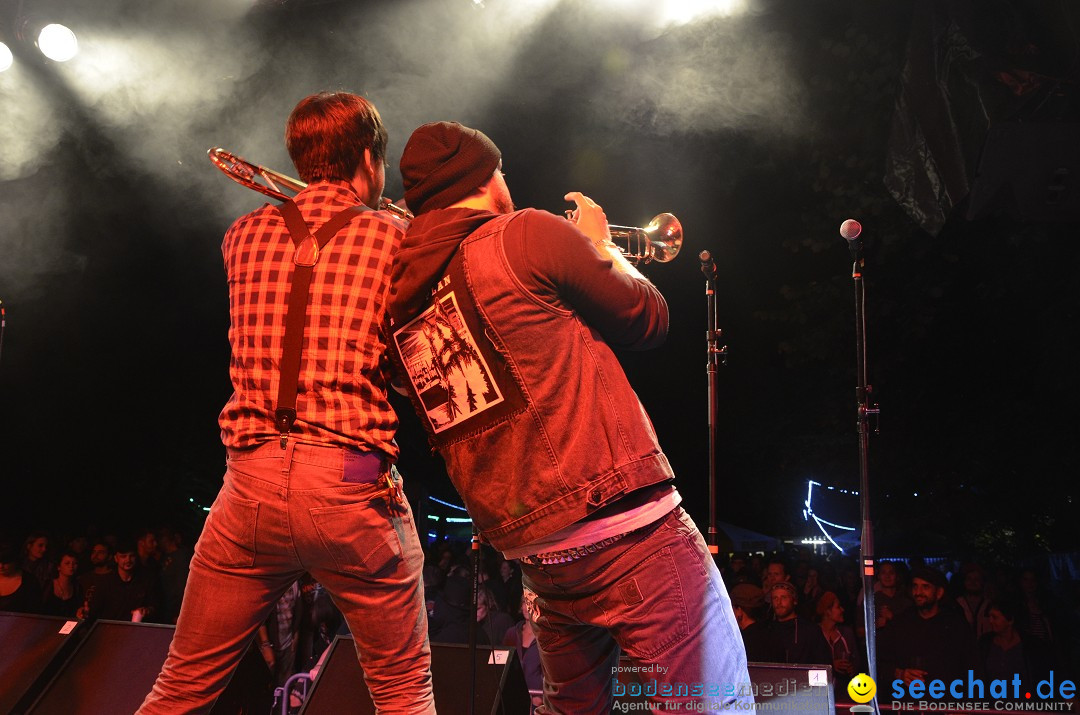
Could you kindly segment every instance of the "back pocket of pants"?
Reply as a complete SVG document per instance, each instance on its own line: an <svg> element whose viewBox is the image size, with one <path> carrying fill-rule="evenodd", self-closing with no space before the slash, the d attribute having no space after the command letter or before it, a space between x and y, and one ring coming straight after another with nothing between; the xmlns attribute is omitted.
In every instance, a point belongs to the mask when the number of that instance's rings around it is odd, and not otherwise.
<svg viewBox="0 0 1080 715"><path fill-rule="evenodd" d="M689 633L687 611L679 570L672 553L672 547L668 546L658 551L637 565L617 583L593 597L593 601L606 615L612 631L623 650L632 657L645 660L655 657L680 643Z"/></svg>
<svg viewBox="0 0 1080 715"><path fill-rule="evenodd" d="M402 560L402 549L396 532L385 510L385 506L380 500L367 503L357 503L309 509L312 521L322 543L332 558L339 571L364 576L374 576L397 565Z"/></svg>

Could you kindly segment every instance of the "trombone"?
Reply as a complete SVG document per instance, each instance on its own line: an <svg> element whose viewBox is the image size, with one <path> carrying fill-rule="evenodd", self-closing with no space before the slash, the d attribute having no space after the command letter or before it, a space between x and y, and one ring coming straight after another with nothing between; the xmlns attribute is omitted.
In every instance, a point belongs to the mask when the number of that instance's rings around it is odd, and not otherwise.
<svg viewBox="0 0 1080 715"><path fill-rule="evenodd" d="M661 213L654 217L646 227L637 227L609 225L612 240L631 264L646 264L654 261L664 263L671 261L680 251L683 240L682 223L671 213ZM210 161L230 178L240 184L280 201L285 201L306 187L306 183L263 166L248 161L219 147L213 147L207 151ZM379 208L406 220L411 220L414 214L382 197Z"/></svg>
<svg viewBox="0 0 1080 715"><path fill-rule="evenodd" d="M219 147L212 147L207 153L210 161L230 178L246 187L260 192L279 201L285 201L306 187L307 183L246 160ZM414 217L407 209L397 206L385 197L381 197L378 209L387 211L402 219L410 220Z"/></svg>

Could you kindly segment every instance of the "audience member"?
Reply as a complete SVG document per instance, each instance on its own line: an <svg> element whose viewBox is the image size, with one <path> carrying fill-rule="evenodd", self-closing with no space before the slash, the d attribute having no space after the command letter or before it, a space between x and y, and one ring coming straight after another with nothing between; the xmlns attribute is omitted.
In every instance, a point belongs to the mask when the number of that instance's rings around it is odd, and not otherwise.
<svg viewBox="0 0 1080 715"><path fill-rule="evenodd" d="M739 582L732 586L729 595L733 609L743 640L748 662L782 662L784 654L767 623L762 620L765 612L764 594L761 588L750 582Z"/></svg>
<svg viewBox="0 0 1080 715"><path fill-rule="evenodd" d="M157 541L160 553L159 582L162 608L159 620L164 623L175 624L178 616L186 583L193 551L186 545L180 532L170 527L163 527L157 530Z"/></svg>
<svg viewBox="0 0 1080 715"><path fill-rule="evenodd" d="M333 601L328 591L309 574L305 574L300 580L301 617L296 662L298 671L307 671L313 668L344 624L344 617Z"/></svg>
<svg viewBox="0 0 1080 715"><path fill-rule="evenodd" d="M1020 630L1048 644L1052 644L1055 639L1049 597L1044 593L1037 574L1035 570L1028 568L1021 571L1019 581L1020 603L1017 615L1017 625Z"/></svg>
<svg viewBox="0 0 1080 715"><path fill-rule="evenodd" d="M981 566L976 563L966 563L961 568L959 574L962 590L956 598L956 602L976 637L980 638L991 630L989 619L989 611L991 600L986 592L985 579L985 573Z"/></svg>
<svg viewBox="0 0 1080 715"><path fill-rule="evenodd" d="M140 622L149 620L155 615L158 595L155 590L153 581L136 572L137 556L137 547L133 541L125 541L118 544L114 559L117 568L115 572L103 578L98 584L88 602L87 618Z"/></svg>
<svg viewBox="0 0 1080 715"><path fill-rule="evenodd" d="M156 535L153 529L147 527L139 530L136 534L136 553L137 557L135 570L153 580L156 586L160 581L160 570L159 547Z"/></svg>
<svg viewBox="0 0 1080 715"><path fill-rule="evenodd" d="M471 608L471 583L468 575L458 573L452 568L441 591L436 597L429 620L429 632L431 642L453 643L468 643L468 619ZM477 642L490 644L486 639L486 634L480 629L477 635Z"/></svg>
<svg viewBox="0 0 1080 715"><path fill-rule="evenodd" d="M8 544L0 544L0 611L23 613L37 613L41 608L41 592L34 578L22 568L23 558L15 547Z"/></svg>
<svg viewBox="0 0 1080 715"><path fill-rule="evenodd" d="M423 578L424 595L429 619L429 630L431 629L430 620L433 615L436 599L445 584L446 575L439 567L436 563L429 559L425 564L422 574Z"/></svg>
<svg viewBox="0 0 1080 715"><path fill-rule="evenodd" d="M910 593L904 586L896 563L888 561L882 561L877 564L874 590L875 618L876 626L879 631L889 625L894 619L903 614L911 608L913 603ZM860 620L857 624L857 631L860 637L865 637L865 629ZM861 606L862 602L860 598L857 603Z"/></svg>
<svg viewBox="0 0 1080 715"><path fill-rule="evenodd" d="M28 535L25 541L22 568L27 573L37 582L39 588L43 591L54 576L55 565L48 557L49 537L44 531L35 531Z"/></svg>
<svg viewBox="0 0 1080 715"><path fill-rule="evenodd" d="M94 591L103 579L115 571L115 563L110 545L103 539L95 539L90 550L90 570L80 575L79 580L83 590L85 599L92 598Z"/></svg>
<svg viewBox="0 0 1080 715"><path fill-rule="evenodd" d="M448 575L456 560L456 556L452 547L449 543L444 543L439 546L438 550L437 567L444 575Z"/></svg>
<svg viewBox="0 0 1080 715"><path fill-rule="evenodd" d="M834 592L840 600L841 604L854 610L859 602L862 586L861 570L854 559L846 558L840 563L839 574L839 581Z"/></svg>
<svg viewBox="0 0 1080 715"><path fill-rule="evenodd" d="M76 577L78 566L78 559L75 553L67 551L60 558L57 569L57 575L46 588L43 595L41 612L45 614L75 618L83 607L85 601L83 588Z"/></svg>
<svg viewBox="0 0 1080 715"><path fill-rule="evenodd" d="M978 643L979 664L986 679L1001 679L1010 681L1019 673L1022 682L1029 685L1047 677L1049 672L1054 666L1052 654L1048 645L1039 639L1024 633L1016 628L1017 604L1006 600L998 600L991 604L988 611L989 630L980 637Z"/></svg>
<svg viewBox="0 0 1080 715"><path fill-rule="evenodd" d="M820 626L823 635L831 650L833 670L838 684L845 685L856 673L861 672L859 653L859 646L852 628L844 623L844 610L837 596L832 592L824 592L818 600L816 607L816 619Z"/></svg>
<svg viewBox="0 0 1080 715"><path fill-rule="evenodd" d="M825 592L819 581L819 571L815 568L805 568L805 573L797 580L796 584L799 595L799 603L800 615L810 620L816 619L818 601Z"/></svg>
<svg viewBox="0 0 1080 715"><path fill-rule="evenodd" d="M764 593L770 594L773 586L778 583L783 582L790 582L790 576L787 572L786 565L782 559L777 558L769 561L762 576L761 585Z"/></svg>
<svg viewBox="0 0 1080 715"><path fill-rule="evenodd" d="M748 558L746 570L747 570L747 581L753 583L759 584L763 582L765 563L764 558L759 554L753 554Z"/></svg>
<svg viewBox="0 0 1080 715"><path fill-rule="evenodd" d="M76 577L82 574L90 569L90 561L89 556L90 540L85 534L78 534L68 539L66 549L76 557L77 563L77 568Z"/></svg>
<svg viewBox="0 0 1080 715"><path fill-rule="evenodd" d="M499 564L499 574L505 596L506 602L509 606L519 603L523 595L523 591L520 568L515 560L510 560L502 559Z"/></svg>
<svg viewBox="0 0 1080 715"><path fill-rule="evenodd" d="M771 588L770 597L774 618L771 628L772 636L783 656L782 662L805 664L828 664L832 662L832 654L820 628L812 622L800 617L796 613L798 598L794 585L787 581L776 581Z"/></svg>
<svg viewBox="0 0 1080 715"><path fill-rule="evenodd" d="M496 645L501 644L507 631L513 628L515 622L513 617L499 609L495 597L487 586L480 586L477 593L477 602L476 619L479 630L483 630L487 644Z"/></svg>
<svg viewBox="0 0 1080 715"><path fill-rule="evenodd" d="M756 580L749 570L745 553L735 552L730 559L727 568L722 572L730 592L730 588L739 583L754 583Z"/></svg>
<svg viewBox="0 0 1080 715"><path fill-rule="evenodd" d="M934 679L940 679L946 682L966 676L967 670L976 667L973 642L967 622L955 609L941 608L947 585L945 574L931 567L919 566L912 570L911 589L914 607L896 617L890 625L879 633L878 647L879 657L879 681L888 682L898 679L907 685L916 680L927 682Z"/></svg>
<svg viewBox="0 0 1080 715"><path fill-rule="evenodd" d="M519 598L519 611L523 619L507 631L502 641L503 645L514 647L523 671L527 687L530 692L531 704L534 709L542 703L542 696L538 694L543 692L543 678L538 645L532 629L528 600L522 594Z"/></svg>
<svg viewBox="0 0 1080 715"><path fill-rule="evenodd" d="M481 552L479 578L480 585L488 589L493 597L498 610L505 612L509 611L503 582L499 573L500 565L504 560L501 554L490 547L485 545L481 545ZM498 640L492 642L498 643Z"/></svg>
<svg viewBox="0 0 1080 715"><path fill-rule="evenodd" d="M296 657L302 606L299 582L293 582L277 600L266 620L258 629L256 640L261 655L272 673L275 687L282 687L285 683L296 671Z"/></svg>

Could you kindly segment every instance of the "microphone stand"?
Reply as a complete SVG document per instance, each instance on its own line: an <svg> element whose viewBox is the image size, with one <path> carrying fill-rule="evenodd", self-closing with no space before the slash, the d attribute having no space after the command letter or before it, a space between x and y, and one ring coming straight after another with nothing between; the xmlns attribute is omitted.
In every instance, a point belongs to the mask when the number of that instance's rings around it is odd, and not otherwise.
<svg viewBox="0 0 1080 715"><path fill-rule="evenodd" d="M863 607L863 617L865 621L868 675L877 683L876 634L876 621L873 585L875 569L874 564L873 529L870 515L869 476L868 454L869 450L869 420L872 416L876 421L879 410L877 404L870 406L868 398L873 388L867 383L865 304L865 289L863 279L864 262L861 245L857 235L848 241L853 260L852 276L855 288L856 341L857 355L857 428L859 439L859 465L860 483L859 488L861 516L860 559L862 563ZM875 712L879 712L876 694L872 704Z"/></svg>
<svg viewBox="0 0 1080 715"><path fill-rule="evenodd" d="M471 610L469 616L468 639L468 647L470 662L469 703L468 715L474 715L475 709L477 674L477 618L480 575L480 545L478 533L474 525L471 540L472 562L473 580L472 578Z"/></svg>
<svg viewBox="0 0 1080 715"><path fill-rule="evenodd" d="M707 330L706 339L708 395L709 465L709 492L708 496L709 510L708 547L711 554L718 555L716 509L716 464L718 401L717 381L718 365L726 364L728 348L718 344L723 331L718 326L718 318L716 306L716 294L717 272L715 262L708 250L700 252L701 269L706 279Z"/></svg>
<svg viewBox="0 0 1080 715"><path fill-rule="evenodd" d="M3 301L0 299L0 356L2 356L3 339L6 326L6 310L3 305Z"/></svg>

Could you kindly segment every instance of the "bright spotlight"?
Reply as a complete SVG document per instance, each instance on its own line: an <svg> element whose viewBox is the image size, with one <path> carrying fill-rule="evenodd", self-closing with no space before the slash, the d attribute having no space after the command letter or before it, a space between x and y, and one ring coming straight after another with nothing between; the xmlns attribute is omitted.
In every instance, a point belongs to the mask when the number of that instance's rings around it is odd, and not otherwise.
<svg viewBox="0 0 1080 715"><path fill-rule="evenodd" d="M47 24L40 32L37 39L37 46L46 57L57 62L64 62L73 58L78 52L78 44L75 34L66 26L58 24Z"/></svg>
<svg viewBox="0 0 1080 715"><path fill-rule="evenodd" d="M668 0L662 5L667 21L677 24L684 24L705 16L728 16L736 14L745 9L745 0Z"/></svg>
<svg viewBox="0 0 1080 715"><path fill-rule="evenodd" d="M13 55L9 47L4 43L0 41L0 72L5 71L11 67L13 63Z"/></svg>

